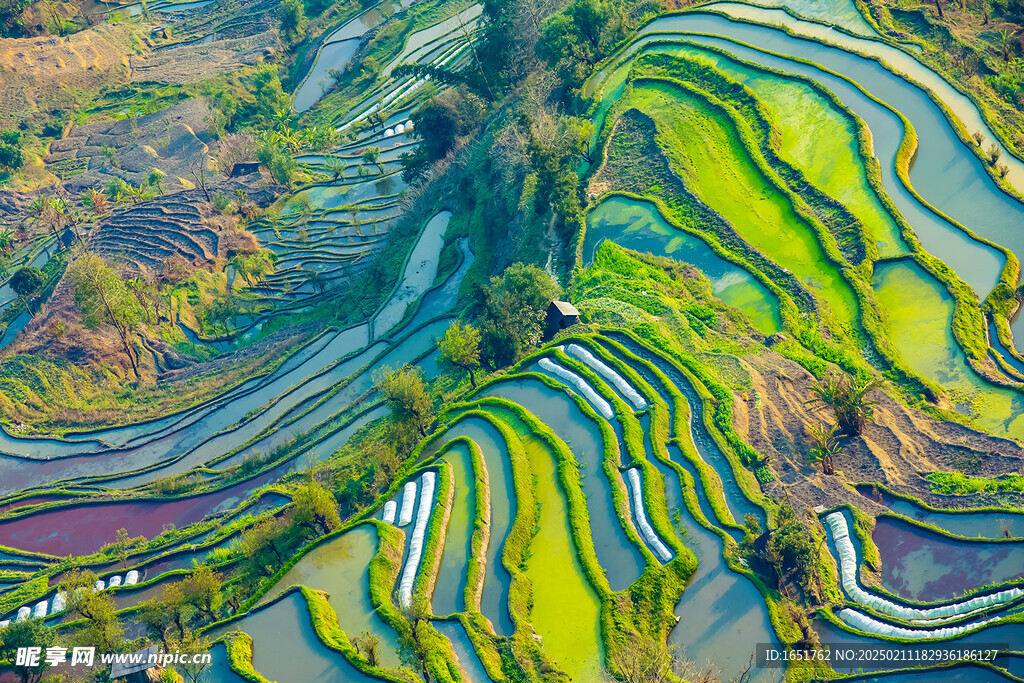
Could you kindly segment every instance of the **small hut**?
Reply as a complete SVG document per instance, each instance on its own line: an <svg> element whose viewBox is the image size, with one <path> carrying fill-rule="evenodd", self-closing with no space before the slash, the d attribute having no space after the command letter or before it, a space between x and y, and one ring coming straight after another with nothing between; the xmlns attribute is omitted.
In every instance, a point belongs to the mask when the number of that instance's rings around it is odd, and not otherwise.
<svg viewBox="0 0 1024 683"><path fill-rule="evenodd" d="M571 303L556 300L551 302L546 312L546 319L545 338L549 339L559 332L579 322L580 318L580 313Z"/></svg>
<svg viewBox="0 0 1024 683"><path fill-rule="evenodd" d="M260 164L257 162L244 162L240 163L235 163L231 170L230 177L236 177L258 173Z"/></svg>

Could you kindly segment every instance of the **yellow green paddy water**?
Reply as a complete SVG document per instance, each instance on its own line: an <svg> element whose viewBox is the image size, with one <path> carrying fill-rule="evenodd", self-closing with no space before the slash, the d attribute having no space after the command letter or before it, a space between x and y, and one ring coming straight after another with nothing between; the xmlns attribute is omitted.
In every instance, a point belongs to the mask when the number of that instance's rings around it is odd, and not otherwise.
<svg viewBox="0 0 1024 683"><path fill-rule="evenodd" d="M911 369L943 386L959 411L973 418L978 425L1000 436L1024 438L1024 395L1014 390L987 383L970 368L952 333L953 300L938 281L912 261L897 261L877 264L874 273L875 294L888 319L891 339Z"/></svg>
<svg viewBox="0 0 1024 683"><path fill-rule="evenodd" d="M504 411L494 411L514 428L522 441L530 463L539 510L538 531L529 548L526 572L533 589L533 605L531 621L537 634L541 636L543 648L574 681L598 681L602 672L603 649L600 636L600 600L588 582L577 556L570 528L568 503L560 487L554 456L542 441L530 433L529 429L512 415Z"/></svg>
<svg viewBox="0 0 1024 683"><path fill-rule="evenodd" d="M705 101L668 82L648 82L637 84L624 99L625 103L651 116L672 138L663 141L672 146L670 162L690 189L731 224L742 238L782 267L789 270L830 307L834 315L851 331L858 328L858 306L852 291L835 266L829 263L809 225L797 215L786 196L762 173L738 138L732 123Z"/></svg>
<svg viewBox="0 0 1024 683"><path fill-rule="evenodd" d="M895 221L882 204L869 182L859 148L857 133L854 123L808 83L778 76L749 67L712 51L687 46L672 52L697 59L712 66L749 87L768 110L780 134L778 153L780 158L801 171L817 187L841 203L862 222L876 241L880 258L888 258L905 254L907 250Z"/></svg>

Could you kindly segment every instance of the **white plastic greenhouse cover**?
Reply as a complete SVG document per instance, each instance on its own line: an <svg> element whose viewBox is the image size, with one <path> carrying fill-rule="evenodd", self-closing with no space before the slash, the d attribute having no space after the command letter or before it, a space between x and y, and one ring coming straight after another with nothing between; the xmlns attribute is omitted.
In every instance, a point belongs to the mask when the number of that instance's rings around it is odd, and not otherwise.
<svg viewBox="0 0 1024 683"><path fill-rule="evenodd" d="M130 570L126 575L124 581L124 585L134 585L138 582L139 578L139 574L137 570Z"/></svg>
<svg viewBox="0 0 1024 683"><path fill-rule="evenodd" d="M0 628L6 628L11 622L12 621L8 619L6 620L0 620Z"/></svg>
<svg viewBox="0 0 1024 683"><path fill-rule="evenodd" d="M32 612L32 619L39 619L44 618L47 614L48 604L48 600L44 600L36 604Z"/></svg>
<svg viewBox="0 0 1024 683"><path fill-rule="evenodd" d="M428 470L421 478L420 502L410 544L409 553L402 573L399 590L399 597L400 605L404 608L411 604L412 590L422 557L423 545L426 530L433 504L434 491L436 480L436 473Z"/></svg>
<svg viewBox="0 0 1024 683"><path fill-rule="evenodd" d="M637 410L644 410L648 405L644 398L620 375L613 369L597 358L587 349L576 344L570 344L565 348L570 354L577 357L585 364L614 385L633 405Z"/></svg>
<svg viewBox="0 0 1024 683"><path fill-rule="evenodd" d="M1024 596L1024 590L1013 588L990 594L978 596L962 602L930 608L914 608L894 603L879 596L868 592L861 588L857 580L857 564L855 548L850 538L846 517L840 512L834 512L826 516L826 521L830 524L837 552L840 558L841 579L844 590L852 601L868 606L883 614L906 620L920 620L927 624L927 620L961 616Z"/></svg>
<svg viewBox="0 0 1024 683"><path fill-rule="evenodd" d="M393 524L394 522L397 510L397 503L393 501L387 501L384 506L382 519L386 523Z"/></svg>
<svg viewBox="0 0 1024 683"><path fill-rule="evenodd" d="M63 591L55 594L52 601L51 609L51 613L56 613L62 611L66 608L67 600L67 594Z"/></svg>
<svg viewBox="0 0 1024 683"><path fill-rule="evenodd" d="M104 580L97 580L94 585L95 592L99 592L104 590L106 586Z"/></svg>
<svg viewBox="0 0 1024 683"><path fill-rule="evenodd" d="M17 623L23 622L27 620L31 614L31 609L27 606L22 606L18 611L15 621Z"/></svg>
<svg viewBox="0 0 1024 683"><path fill-rule="evenodd" d="M608 420L612 419L614 413L611 407L589 384L576 374L547 358L542 358L539 362L540 367L567 381L595 406L599 412Z"/></svg>
<svg viewBox="0 0 1024 683"><path fill-rule="evenodd" d="M627 473L630 486L634 512L639 525L641 533L647 543L664 563L672 559L672 553L659 537L648 520L644 504L640 473L637 468L630 468Z"/></svg>
<svg viewBox="0 0 1024 683"><path fill-rule="evenodd" d="M121 585L122 581L121 576L113 576L108 581L108 588L116 587Z"/></svg>
<svg viewBox="0 0 1024 683"><path fill-rule="evenodd" d="M994 621L998 621L1000 617L995 617L982 621L951 627L929 630L915 630L884 623L858 611L845 607L840 613L840 618L848 624L862 631L869 633L911 639L946 639L957 637Z"/></svg>
<svg viewBox="0 0 1024 683"><path fill-rule="evenodd" d="M404 486L401 511L399 517L398 526L405 526L411 523L414 509L417 486L416 482L409 482Z"/></svg>

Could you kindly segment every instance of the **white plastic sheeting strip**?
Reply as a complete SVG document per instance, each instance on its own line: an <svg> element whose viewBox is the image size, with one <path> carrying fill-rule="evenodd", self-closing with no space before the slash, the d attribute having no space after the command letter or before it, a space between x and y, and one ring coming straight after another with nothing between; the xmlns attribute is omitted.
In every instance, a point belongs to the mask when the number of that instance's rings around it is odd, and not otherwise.
<svg viewBox="0 0 1024 683"><path fill-rule="evenodd" d="M630 487L634 513L640 528L641 534L646 542L659 557L662 562L667 562L674 556L657 534L648 520L644 504L640 473L637 468L632 468L627 471Z"/></svg>
<svg viewBox="0 0 1024 683"><path fill-rule="evenodd" d="M31 614L31 609L27 606L22 606L19 610L15 619L15 623L23 622L27 620Z"/></svg>
<svg viewBox="0 0 1024 683"><path fill-rule="evenodd" d="M382 519L386 523L393 524L394 522L397 510L397 503L393 501L387 501L384 506Z"/></svg>
<svg viewBox="0 0 1024 683"><path fill-rule="evenodd" d="M6 628L11 622L11 620L7 619L9 620L4 620L0 621L0 628Z"/></svg>
<svg viewBox="0 0 1024 683"><path fill-rule="evenodd" d="M618 389L633 405L639 411L647 408L647 402L620 374L593 355L589 350L576 344L569 344L566 348L567 352L576 357Z"/></svg>
<svg viewBox="0 0 1024 683"><path fill-rule="evenodd" d="M415 499L417 487L416 482L409 482L405 485L403 493L401 512L400 511L398 526L407 526L412 520L415 503Z"/></svg>
<svg viewBox="0 0 1024 683"><path fill-rule="evenodd" d="M66 608L67 600L67 594L63 591L57 593L53 598L51 608L51 614L62 611Z"/></svg>
<svg viewBox="0 0 1024 683"><path fill-rule="evenodd" d="M109 579L108 584L108 588L111 588L120 586L122 582L121 576L114 576Z"/></svg>
<svg viewBox="0 0 1024 683"><path fill-rule="evenodd" d="M48 601L44 600L36 604L32 612L32 619L40 619L46 617L48 608Z"/></svg>
<svg viewBox="0 0 1024 683"><path fill-rule="evenodd" d="M998 621L1000 617L995 617L985 620L962 625L930 630L913 630L882 622L858 611L848 608L844 608L839 615L842 620L855 628L868 633L910 639L947 639L956 637L994 621Z"/></svg>
<svg viewBox="0 0 1024 683"><path fill-rule="evenodd" d="M130 570L125 576L124 585L134 585L138 582L139 578L139 572L135 570Z"/></svg>
<svg viewBox="0 0 1024 683"><path fill-rule="evenodd" d="M855 549L849 533L846 517L840 512L833 512L825 517L831 528L836 549L840 559L841 577L843 588L852 601L871 607L880 613L906 620L927 620L945 617L957 617L972 613L985 608L999 605L1024 596L1024 590L1013 588L994 593L978 596L962 602L930 608L914 608L894 603L879 596L868 592L861 588L857 580L857 562Z"/></svg>
<svg viewBox="0 0 1024 683"><path fill-rule="evenodd" d="M543 369L563 379L570 384L595 406L599 413L609 420L613 418L614 413L609 403L602 398L584 379L548 358L541 358L538 364Z"/></svg>
<svg viewBox="0 0 1024 683"><path fill-rule="evenodd" d="M409 553L404 566L399 589L400 606L407 608L411 603L413 585L422 559L423 544L427 526L433 506L433 501L436 478L436 472L428 471L421 478L420 502L410 544Z"/></svg>
<svg viewBox="0 0 1024 683"><path fill-rule="evenodd" d="M98 592L103 591L106 587L105 580L97 580L94 585L94 589Z"/></svg>

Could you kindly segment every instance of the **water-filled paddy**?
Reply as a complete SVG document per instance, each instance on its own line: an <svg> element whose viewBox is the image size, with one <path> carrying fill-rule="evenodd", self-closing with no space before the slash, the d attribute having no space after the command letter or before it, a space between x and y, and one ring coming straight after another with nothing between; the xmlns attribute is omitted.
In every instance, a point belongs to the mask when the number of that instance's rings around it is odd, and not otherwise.
<svg viewBox="0 0 1024 683"><path fill-rule="evenodd" d="M921 144L909 176L913 185L929 203L986 237L1006 246L1018 254L1024 253L1024 237L1016 227L1020 223L1021 205L998 188L985 171L980 160L959 140L940 111L924 92L889 72L876 63L840 49L789 36L773 28L739 23L717 16L692 13L684 16L662 17L650 23L642 32L689 31L721 35L756 46L809 60L849 77L908 117L917 133ZM753 9L757 13L766 12L768 17L789 24L791 19L779 11ZM901 59L914 61L909 55L899 53ZM975 130L979 126L968 125L968 130ZM857 40L843 35L843 40ZM799 71L800 67L795 66L790 70ZM880 42L871 45L885 47Z"/></svg>
<svg viewBox="0 0 1024 683"><path fill-rule="evenodd" d="M432 600L433 613L440 615L447 615L465 611L464 588L471 550L476 497L473 468L469 448L464 444L457 444L446 452L444 459L451 467L455 488L450 517L443 552L442 562Z"/></svg>
<svg viewBox="0 0 1024 683"><path fill-rule="evenodd" d="M266 678L277 683L373 683L378 680L365 675L356 669L341 655L328 649L321 643L312 626L308 608L301 593L295 592L269 607L260 610L217 631L221 632L241 630L253 638L253 667Z"/></svg>
<svg viewBox="0 0 1024 683"><path fill-rule="evenodd" d="M638 579L644 568L643 556L628 539L616 512L611 487L603 468L604 446L596 425L582 413L567 395L533 380L514 380L499 384L485 394L505 398L526 408L540 419L565 442L581 465L580 473L583 492L586 497L592 535L598 560L605 572L613 591L623 590Z"/></svg>
<svg viewBox="0 0 1024 683"><path fill-rule="evenodd" d="M971 416L982 426L998 435L1017 436L1024 434L1024 422L1020 419L1024 410L1024 395L1011 389L985 383L966 363L965 356L955 341L951 328L954 302L941 284L913 262L898 261L875 264L874 287L877 300L886 313L892 342L912 369L944 387L959 411Z"/></svg>
<svg viewBox="0 0 1024 683"><path fill-rule="evenodd" d="M600 621L600 600L587 580L577 555L570 527L568 503L560 487L554 456L539 439L531 435L525 427L508 417L522 439L534 478L535 494L539 509L538 530L530 544L530 552L526 564L526 573L533 587L533 606L530 619L537 634L541 636L543 648L573 680L593 680L600 675L603 657Z"/></svg>
<svg viewBox="0 0 1024 683"><path fill-rule="evenodd" d="M317 547L304 556L270 589L261 602L271 600L292 585L301 585L325 591L328 595L328 601L337 613L340 627L350 637L358 637L368 630L381 637L380 660L383 666L396 666L400 664L397 638L393 629L385 623L373 609L369 599L369 577L367 568L377 549L377 535L373 526L363 525Z"/></svg>
<svg viewBox="0 0 1024 683"><path fill-rule="evenodd" d="M466 436L476 443L482 451L487 472L491 494L491 534L486 556L481 613L490 620L497 634L507 636L512 634L513 628L508 609L509 574L502 565L502 553L506 537L516 510L516 504L510 463L505 443L498 431L484 420L477 418L469 418L460 421L433 442L437 447L457 436Z"/></svg>
<svg viewBox="0 0 1024 683"><path fill-rule="evenodd" d="M1008 536L1017 538L1024 537L1024 516L1019 513L990 511L984 512L946 512L926 509L909 501L894 496L882 490L873 493L867 488L859 487L862 494L882 503L894 512L914 520L929 524L956 535L994 539L1000 539Z"/></svg>
<svg viewBox="0 0 1024 683"><path fill-rule="evenodd" d="M652 204L623 197L609 197L590 212L584 245L584 263L590 264L602 240L607 239L619 245L644 253L648 252L691 264L700 269L709 280L716 296L745 313L763 333L769 334L779 331L781 327L777 298L747 271L715 254L703 241L668 224Z"/></svg>
<svg viewBox="0 0 1024 683"><path fill-rule="evenodd" d="M878 517L872 537L879 550L882 561L881 584L895 594L908 599L927 601L942 600L962 595L966 591L1024 576L1024 542L1006 542L1002 543L957 541L894 518Z"/></svg>
<svg viewBox="0 0 1024 683"><path fill-rule="evenodd" d="M451 642L453 650L459 663L469 676L471 683L491 683L491 679L488 675L467 634L460 621L440 621L433 624Z"/></svg>
<svg viewBox="0 0 1024 683"><path fill-rule="evenodd" d="M833 313L850 331L858 328L858 307L852 291L836 267L829 262L809 225L796 213L789 199L764 175L739 139L732 122L705 101L670 83L649 81L636 84L631 92L623 98L624 106L635 106L672 131L679 154L672 163L675 172L680 174L688 188L732 225L742 238L780 266L789 270L831 307Z"/></svg>
<svg viewBox="0 0 1024 683"><path fill-rule="evenodd" d="M712 65L747 86L767 108L780 132L778 151L780 158L802 171L812 183L843 204L863 223L877 244L880 257L885 258L903 254L907 251L896 223L882 204L869 182L860 152L857 131L852 121L806 82L782 78L764 71L754 69L714 52L693 47L685 47L672 52L693 57Z"/></svg>

